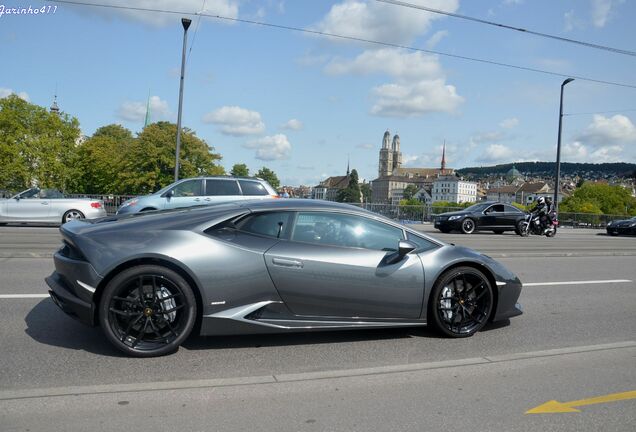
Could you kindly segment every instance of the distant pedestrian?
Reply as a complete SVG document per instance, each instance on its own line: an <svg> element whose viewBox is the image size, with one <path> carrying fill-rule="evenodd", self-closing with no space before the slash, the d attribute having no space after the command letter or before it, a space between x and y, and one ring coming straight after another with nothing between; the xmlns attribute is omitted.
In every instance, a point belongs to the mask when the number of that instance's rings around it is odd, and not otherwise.
<svg viewBox="0 0 636 432"><path fill-rule="evenodd" d="M290 194L288 193L287 188L283 188L283 193L281 195L282 198L290 198Z"/></svg>

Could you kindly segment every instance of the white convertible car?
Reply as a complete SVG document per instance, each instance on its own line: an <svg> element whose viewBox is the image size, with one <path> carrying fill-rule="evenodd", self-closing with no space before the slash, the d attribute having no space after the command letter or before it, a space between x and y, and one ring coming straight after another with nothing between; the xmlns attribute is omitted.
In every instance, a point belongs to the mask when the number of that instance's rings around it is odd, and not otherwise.
<svg viewBox="0 0 636 432"><path fill-rule="evenodd" d="M83 198L66 198L60 191L53 189L47 189L31 188L7 199L0 199L0 224L11 223L49 223L62 224L74 219L91 219L107 216L103 202L98 200Z"/></svg>

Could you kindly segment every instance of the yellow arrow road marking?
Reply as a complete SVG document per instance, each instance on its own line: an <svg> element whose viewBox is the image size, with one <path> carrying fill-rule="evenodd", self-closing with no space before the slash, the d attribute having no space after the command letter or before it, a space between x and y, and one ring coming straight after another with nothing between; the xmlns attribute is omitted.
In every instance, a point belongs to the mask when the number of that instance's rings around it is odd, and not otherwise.
<svg viewBox="0 0 636 432"><path fill-rule="evenodd" d="M529 410L524 414L535 414L558 413L580 412L580 410L575 408L583 406L604 403L619 401L623 400L636 399L636 391L626 391L628 392L615 393L607 395L585 399L567 402L559 402L555 400L552 400Z"/></svg>

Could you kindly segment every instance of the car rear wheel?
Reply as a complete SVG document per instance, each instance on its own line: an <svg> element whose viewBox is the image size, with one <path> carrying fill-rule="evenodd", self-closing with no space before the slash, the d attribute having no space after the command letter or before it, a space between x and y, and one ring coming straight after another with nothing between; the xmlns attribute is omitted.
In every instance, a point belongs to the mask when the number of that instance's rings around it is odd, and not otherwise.
<svg viewBox="0 0 636 432"><path fill-rule="evenodd" d="M475 223L473 219L469 218L465 218L461 225L461 229L464 234L470 234L474 232L475 228Z"/></svg>
<svg viewBox="0 0 636 432"><path fill-rule="evenodd" d="M85 216L81 211L73 209L71 209L64 213L62 220L62 223L66 223L72 220L83 219L85 218Z"/></svg>
<svg viewBox="0 0 636 432"><path fill-rule="evenodd" d="M457 267L443 274L435 284L431 295L429 307L429 317L433 324L443 335L456 338L471 336L485 325L490 315L493 305L493 295L492 288L488 279L482 272L472 267Z"/></svg>
<svg viewBox="0 0 636 432"><path fill-rule="evenodd" d="M188 283L177 273L164 267L152 265L145 265L127 269L113 278L106 287L102 295L99 307L99 320L103 331L110 342L126 354L137 357L151 357L164 355L176 351L192 331L196 317L196 301L192 290Z"/></svg>

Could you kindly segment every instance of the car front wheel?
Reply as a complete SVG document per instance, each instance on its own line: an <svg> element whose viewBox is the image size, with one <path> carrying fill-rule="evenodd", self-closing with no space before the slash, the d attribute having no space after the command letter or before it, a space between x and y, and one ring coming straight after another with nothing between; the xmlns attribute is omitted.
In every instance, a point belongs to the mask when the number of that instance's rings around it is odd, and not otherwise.
<svg viewBox="0 0 636 432"><path fill-rule="evenodd" d="M486 323L493 307L493 293L491 285L487 277L480 271L472 267L457 267L446 272L440 277L434 286L430 299L429 310L429 318L438 331L447 336L457 338L471 336L482 328Z"/></svg>
<svg viewBox="0 0 636 432"><path fill-rule="evenodd" d="M464 234L470 234L474 232L475 228L475 222L474 220L470 218L465 218L467 219L464 219L461 225L461 229Z"/></svg>
<svg viewBox="0 0 636 432"><path fill-rule="evenodd" d="M104 289L99 306L99 320L103 331L110 342L126 354L137 357L151 357L164 355L176 351L189 335L194 325L196 316L196 302L192 289L182 276L171 270L160 266L144 265L125 270L113 278Z"/></svg>

